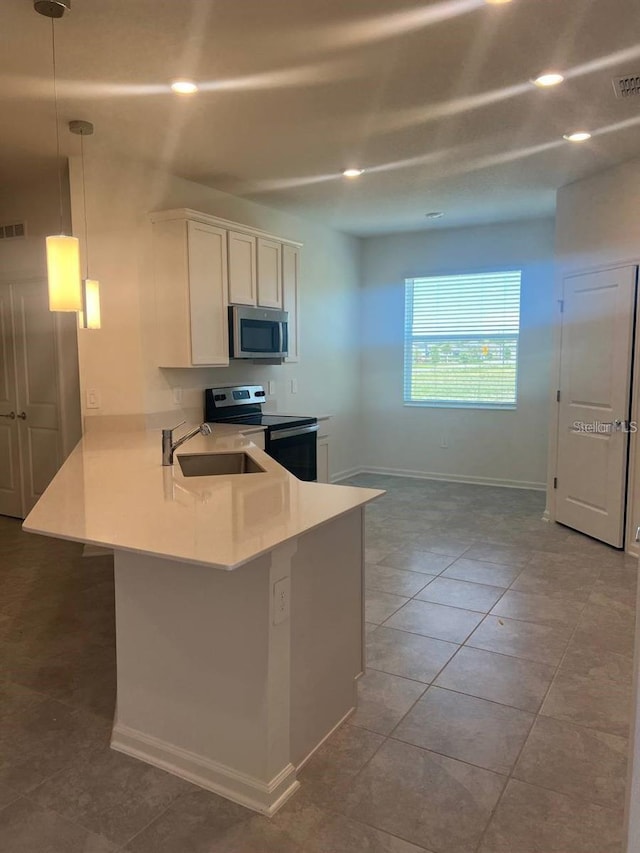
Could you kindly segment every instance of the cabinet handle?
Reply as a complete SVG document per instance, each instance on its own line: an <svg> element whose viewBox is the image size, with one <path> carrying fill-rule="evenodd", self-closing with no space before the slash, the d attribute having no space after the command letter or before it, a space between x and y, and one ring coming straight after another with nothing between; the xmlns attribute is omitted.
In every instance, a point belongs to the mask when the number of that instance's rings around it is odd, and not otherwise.
<svg viewBox="0 0 640 853"><path fill-rule="evenodd" d="M16 416L20 419L25 420L27 419L27 415L24 411L20 413Z"/></svg>
<svg viewBox="0 0 640 853"><path fill-rule="evenodd" d="M16 418L16 414L13 410L11 413L5 414L0 415L0 417L6 418L14 420Z"/></svg>

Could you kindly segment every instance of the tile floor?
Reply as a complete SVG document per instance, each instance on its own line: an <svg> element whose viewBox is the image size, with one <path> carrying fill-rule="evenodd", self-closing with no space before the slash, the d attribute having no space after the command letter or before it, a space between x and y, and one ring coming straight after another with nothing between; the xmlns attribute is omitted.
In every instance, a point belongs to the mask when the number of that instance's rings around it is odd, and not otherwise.
<svg viewBox="0 0 640 853"><path fill-rule="evenodd" d="M112 565L108 558L81 558L79 545L23 534L17 521L0 518L0 853L361 853L620 853L631 682L636 561L566 529L542 523L543 497L540 493L362 475L352 482L386 488L387 496L367 510L367 623L369 671L360 683L360 705L355 715L316 755L301 774L302 790L270 821L174 777L108 749L115 698L115 669Z"/></svg>

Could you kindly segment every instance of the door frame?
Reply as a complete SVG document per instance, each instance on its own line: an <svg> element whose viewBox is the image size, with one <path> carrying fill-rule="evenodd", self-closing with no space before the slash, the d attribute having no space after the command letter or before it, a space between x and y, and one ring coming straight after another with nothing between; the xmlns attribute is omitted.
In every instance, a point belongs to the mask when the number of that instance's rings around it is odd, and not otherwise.
<svg viewBox="0 0 640 853"><path fill-rule="evenodd" d="M554 487L554 480L557 471L558 451L559 410L556 393L560 387L562 333L562 315L561 306L564 290L564 282L566 277L635 266L639 268L639 288L640 284L640 256L614 262L586 266L556 265L554 296L555 308L553 319L553 348L551 380L549 391L549 440L547 474L546 506L543 517L545 521L556 522L556 493ZM624 551L640 558L640 543L635 543L635 529L640 523L640 495L634 496L633 482L640 484L640 436L632 433L629 438L627 506L625 526ZM636 315L631 393L631 420L640 422L640 296L636 304Z"/></svg>

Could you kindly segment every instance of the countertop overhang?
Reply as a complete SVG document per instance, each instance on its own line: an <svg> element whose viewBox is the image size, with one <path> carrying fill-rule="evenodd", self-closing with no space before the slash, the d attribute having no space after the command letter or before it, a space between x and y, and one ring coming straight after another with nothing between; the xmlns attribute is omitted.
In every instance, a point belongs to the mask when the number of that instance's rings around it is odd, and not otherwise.
<svg viewBox="0 0 640 853"><path fill-rule="evenodd" d="M112 549L129 551L231 571L290 540L380 497L384 491L346 486L301 482L242 434L238 426L216 425L212 436L197 436L178 449L173 466L162 467L160 430L87 433L67 459L23 524L24 531L77 541ZM246 452L266 473L184 477L178 462L179 455L237 452Z"/></svg>

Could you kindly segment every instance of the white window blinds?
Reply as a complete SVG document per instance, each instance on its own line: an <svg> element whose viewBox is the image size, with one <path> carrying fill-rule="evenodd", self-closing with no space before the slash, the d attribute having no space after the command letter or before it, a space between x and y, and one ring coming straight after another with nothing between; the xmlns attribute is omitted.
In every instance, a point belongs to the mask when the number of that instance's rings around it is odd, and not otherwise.
<svg viewBox="0 0 640 853"><path fill-rule="evenodd" d="M406 404L494 408L515 408L517 401L517 378L521 275L520 271L499 272L406 279L404 400Z"/></svg>

